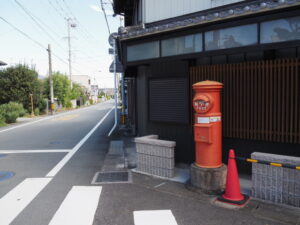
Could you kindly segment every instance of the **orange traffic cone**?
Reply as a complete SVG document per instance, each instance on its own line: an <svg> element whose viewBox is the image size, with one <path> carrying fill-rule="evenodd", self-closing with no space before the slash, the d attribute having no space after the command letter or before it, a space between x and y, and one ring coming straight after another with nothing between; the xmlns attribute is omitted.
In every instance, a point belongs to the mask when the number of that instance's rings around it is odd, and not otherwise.
<svg viewBox="0 0 300 225"><path fill-rule="evenodd" d="M218 197L218 200L227 203L241 206L247 203L249 196L241 194L240 188L240 184L238 174L237 167L235 159L235 155L234 150L231 149L229 152L228 167L227 172L226 183L225 192L222 196Z"/></svg>

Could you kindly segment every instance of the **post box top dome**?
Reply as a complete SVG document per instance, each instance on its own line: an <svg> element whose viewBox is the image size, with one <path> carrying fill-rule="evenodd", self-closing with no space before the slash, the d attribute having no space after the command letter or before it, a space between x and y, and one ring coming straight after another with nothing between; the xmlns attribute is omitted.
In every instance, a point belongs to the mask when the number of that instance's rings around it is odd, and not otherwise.
<svg viewBox="0 0 300 225"><path fill-rule="evenodd" d="M205 80L207 81L203 81L193 84L192 87L193 85L193 89L204 88L222 88L223 86L223 84L219 82L215 81Z"/></svg>

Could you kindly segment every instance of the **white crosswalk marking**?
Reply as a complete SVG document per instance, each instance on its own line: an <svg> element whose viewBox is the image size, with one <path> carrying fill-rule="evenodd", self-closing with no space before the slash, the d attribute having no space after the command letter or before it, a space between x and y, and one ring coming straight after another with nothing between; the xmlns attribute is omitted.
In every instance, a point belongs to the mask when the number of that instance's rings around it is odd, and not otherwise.
<svg viewBox="0 0 300 225"><path fill-rule="evenodd" d="M87 186L73 186L62 203L52 219L48 225L92 225L93 223L94 217L98 204L102 188L103 187Z"/></svg>
<svg viewBox="0 0 300 225"><path fill-rule="evenodd" d="M39 193L51 180L51 178L27 178L17 186L4 196L0 199L0 224L2 225L6 225L10 224L25 207L36 197Z"/></svg>
<svg viewBox="0 0 300 225"><path fill-rule="evenodd" d="M148 211L134 211L134 224L137 225L177 225L175 218L172 213L171 210L152 210Z"/></svg>
<svg viewBox="0 0 300 225"><path fill-rule="evenodd" d="M29 153L27 154L38 153L67 153L71 151L73 149L56 149L42 150L38 149L40 150L0 150L0 154L24 154Z"/></svg>

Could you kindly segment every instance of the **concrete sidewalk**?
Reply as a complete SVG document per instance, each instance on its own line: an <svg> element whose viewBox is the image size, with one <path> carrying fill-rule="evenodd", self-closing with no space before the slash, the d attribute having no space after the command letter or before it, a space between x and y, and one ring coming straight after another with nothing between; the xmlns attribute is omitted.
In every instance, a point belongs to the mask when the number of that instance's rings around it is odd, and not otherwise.
<svg viewBox="0 0 300 225"><path fill-rule="evenodd" d="M300 209L282 205L277 205L255 199L252 199L244 208L232 210L230 206L221 206L215 203L215 196L211 196L189 189L185 183L176 182L142 174L131 172L131 168L135 167L136 162L135 155L135 146L132 138L116 136L105 159L104 164L103 171L129 171L132 175L132 181L128 183L124 183L102 184L103 187L99 205L95 216L94 225L98 225L102 224L109 225L140 225L135 215L141 212L146 214L160 212L159 210L165 210L171 213L175 219L177 225L193 225L254 224L289 224L300 225ZM249 192L249 181L246 176L241 183L244 191ZM161 217L161 221L156 222L152 225L162 224L167 225L170 223L163 223ZM148 221L152 218L145 217L143 221ZM142 224L153 224L146 222Z"/></svg>

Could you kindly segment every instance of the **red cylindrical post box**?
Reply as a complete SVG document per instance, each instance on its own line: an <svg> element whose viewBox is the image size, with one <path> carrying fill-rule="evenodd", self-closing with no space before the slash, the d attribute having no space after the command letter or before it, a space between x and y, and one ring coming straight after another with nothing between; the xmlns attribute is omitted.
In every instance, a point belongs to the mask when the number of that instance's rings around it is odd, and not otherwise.
<svg viewBox="0 0 300 225"><path fill-rule="evenodd" d="M194 136L196 151L196 160L195 164L200 167L209 168L217 168L222 166L222 126L221 122L220 101L220 92L224 84L218 82L212 81L203 81L197 83L193 85L194 94L193 103L193 107L195 111L194 118Z"/></svg>

